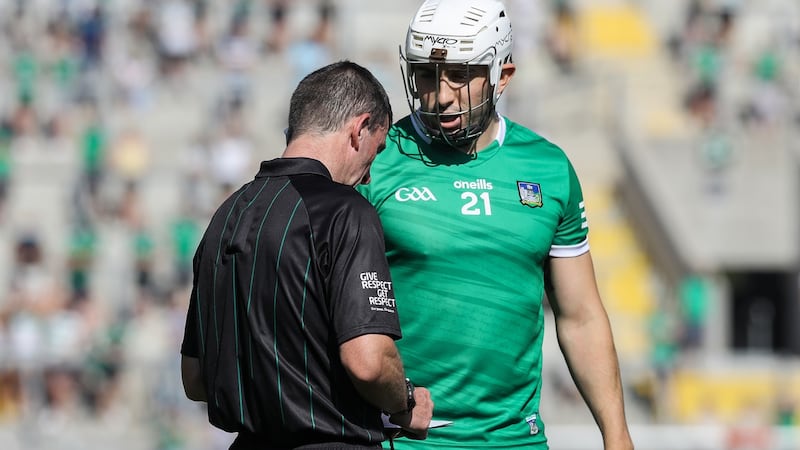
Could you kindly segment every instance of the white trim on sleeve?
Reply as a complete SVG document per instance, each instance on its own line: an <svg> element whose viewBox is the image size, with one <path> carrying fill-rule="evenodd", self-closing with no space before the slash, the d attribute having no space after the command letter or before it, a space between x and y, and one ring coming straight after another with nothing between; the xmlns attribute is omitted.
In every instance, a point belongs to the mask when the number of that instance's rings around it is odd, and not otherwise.
<svg viewBox="0 0 800 450"><path fill-rule="evenodd" d="M574 257L579 256L589 251L589 243L587 237L584 241L579 244L575 245L552 245L549 252L549 256L554 257Z"/></svg>

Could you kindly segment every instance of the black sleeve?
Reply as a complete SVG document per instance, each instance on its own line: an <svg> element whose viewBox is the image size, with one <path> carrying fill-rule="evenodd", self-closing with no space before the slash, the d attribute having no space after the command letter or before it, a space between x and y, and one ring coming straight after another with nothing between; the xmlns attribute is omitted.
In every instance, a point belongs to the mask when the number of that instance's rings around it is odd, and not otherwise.
<svg viewBox="0 0 800 450"><path fill-rule="evenodd" d="M183 340L180 351L182 355L189 357L199 357L199 349L198 310L197 300L198 276L202 251L204 247L205 237L199 244L193 259L193 283L187 313Z"/></svg>
<svg viewBox="0 0 800 450"><path fill-rule="evenodd" d="M386 258L383 231L377 214L372 206L354 190L353 197L333 220L331 225L332 263L330 281L330 315L334 327L336 338L339 344L358 336L366 334L384 334L399 340L401 333L395 303L394 293L388 265Z"/></svg>

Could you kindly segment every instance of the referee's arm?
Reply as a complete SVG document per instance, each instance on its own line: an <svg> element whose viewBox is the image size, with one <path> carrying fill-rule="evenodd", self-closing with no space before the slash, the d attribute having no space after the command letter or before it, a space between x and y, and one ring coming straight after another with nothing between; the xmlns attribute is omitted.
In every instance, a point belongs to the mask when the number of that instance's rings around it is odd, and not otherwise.
<svg viewBox="0 0 800 450"><path fill-rule="evenodd" d="M407 398L404 372L402 362L393 339L389 336L380 334L365 334L346 341L340 347L340 357L345 368L359 393L369 402L384 411L401 411L406 409Z"/></svg>
<svg viewBox="0 0 800 450"><path fill-rule="evenodd" d="M197 358L182 355L181 360L181 372L184 389L187 398L194 401L207 401L205 385L201 377L201 372L199 359Z"/></svg>
<svg viewBox="0 0 800 450"><path fill-rule="evenodd" d="M419 387L413 390L415 404L409 404L409 394L401 358L392 338L386 335L376 334L365 334L349 340L340 345L341 360L356 388L363 398L390 415L390 420L408 432L406 436L412 439L426 439L434 405L427 388Z"/></svg>

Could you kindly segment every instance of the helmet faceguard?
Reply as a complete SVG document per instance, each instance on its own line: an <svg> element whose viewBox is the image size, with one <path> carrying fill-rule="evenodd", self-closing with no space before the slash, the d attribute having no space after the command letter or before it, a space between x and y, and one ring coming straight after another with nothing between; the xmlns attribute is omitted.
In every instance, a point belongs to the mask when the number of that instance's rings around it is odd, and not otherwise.
<svg viewBox="0 0 800 450"><path fill-rule="evenodd" d="M454 147L462 148L471 144L484 132L495 113L495 106L500 96L497 90L503 64L512 62L511 54L513 43L510 21L501 2L497 0L426 0L416 13L408 29L405 45L405 55L401 47L400 55L406 93L411 112L431 139L442 141ZM422 104L417 81L418 71L424 70L426 74L440 80L443 74L457 66L469 81L473 75L485 75L488 83L481 87L480 101L473 105L470 83L466 83L470 103L466 109L457 112L441 110L438 104L431 106ZM440 123L449 117L462 116L462 124L458 130L445 130ZM436 82L433 94L438 97L440 83Z"/></svg>

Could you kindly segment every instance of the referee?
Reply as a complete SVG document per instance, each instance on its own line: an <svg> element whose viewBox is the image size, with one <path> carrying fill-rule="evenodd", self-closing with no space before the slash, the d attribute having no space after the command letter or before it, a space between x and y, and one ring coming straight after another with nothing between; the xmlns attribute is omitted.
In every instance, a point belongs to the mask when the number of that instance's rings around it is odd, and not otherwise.
<svg viewBox="0 0 800 450"><path fill-rule="evenodd" d="M378 448L385 439L382 411L411 438L425 439L434 407L427 388L415 388L406 376L394 341L401 337L381 226L374 208L352 187L369 181L369 170L376 153L383 148L392 113L389 99L381 85L367 69L346 60L320 68L302 80L291 97L286 149L280 158L262 162L256 177L226 199L213 216L194 257L194 277L181 353L183 385L188 399L207 402L209 422L222 430L239 433L230 449L287 449Z"/></svg>

